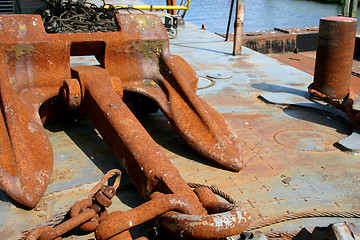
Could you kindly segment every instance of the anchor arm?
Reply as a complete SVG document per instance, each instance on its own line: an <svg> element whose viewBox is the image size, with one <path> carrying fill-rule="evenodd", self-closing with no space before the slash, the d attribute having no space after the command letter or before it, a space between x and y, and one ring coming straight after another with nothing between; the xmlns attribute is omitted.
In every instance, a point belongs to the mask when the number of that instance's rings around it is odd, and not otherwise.
<svg viewBox="0 0 360 240"><path fill-rule="evenodd" d="M230 126L222 115L202 99L198 97L191 87L184 74L179 68L173 58L165 54L161 60L169 71L164 70L170 75L162 74L166 77L160 80L169 93L170 103L168 109L168 115L172 116L171 121L172 125L188 143L209 159L232 171L240 171L242 168L242 155L240 143L235 132Z"/></svg>
<svg viewBox="0 0 360 240"><path fill-rule="evenodd" d="M50 180L51 174L53 167L53 155L51 146L41 122L40 117L37 111L38 109L29 103L25 96L21 96L13 89L8 80L3 78L1 81L0 93L1 98L0 135L0 189L4 191L13 199L27 208L33 208L37 203L44 193Z"/></svg>
<svg viewBox="0 0 360 240"><path fill-rule="evenodd" d="M153 80L154 84L148 84L149 80L145 80L140 83L136 81L124 84L124 90L135 92L146 96L155 101L169 121L171 125L175 130L185 141L190 146L205 157L227 169L238 172L242 169L243 165L241 145L237 135L220 113L202 99L196 95L194 88L196 87L197 75L185 61L180 56L172 55L165 51L159 60L160 72L151 76Z"/></svg>

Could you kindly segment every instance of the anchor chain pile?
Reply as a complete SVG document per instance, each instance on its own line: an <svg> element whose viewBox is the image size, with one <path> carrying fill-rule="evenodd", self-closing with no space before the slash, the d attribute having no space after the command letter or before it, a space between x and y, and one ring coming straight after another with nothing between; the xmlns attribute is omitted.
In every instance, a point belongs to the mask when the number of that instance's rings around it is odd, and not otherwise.
<svg viewBox="0 0 360 240"><path fill-rule="evenodd" d="M42 18L44 22L45 30L48 33L71 32L113 32L117 30L115 22L115 15L119 12L109 4L109 8L98 7L94 4L88 3L75 3L63 2L60 0L54 2L50 0L44 0L47 6L42 12Z"/></svg>
<svg viewBox="0 0 360 240"><path fill-rule="evenodd" d="M69 2L62 2L62 0L58 0L54 1L50 0L42 0L47 5L41 12L42 19L44 23L45 31L48 33L68 33L91 32L113 32L118 31L115 22L115 15L119 13L119 9L110 4L104 4L101 8L94 4L85 2L83 3L77 2L73 3ZM177 35L177 28L175 24L172 24L166 28L169 38L174 39ZM144 14L144 11L129 6L120 9L125 10L130 14L135 12Z"/></svg>

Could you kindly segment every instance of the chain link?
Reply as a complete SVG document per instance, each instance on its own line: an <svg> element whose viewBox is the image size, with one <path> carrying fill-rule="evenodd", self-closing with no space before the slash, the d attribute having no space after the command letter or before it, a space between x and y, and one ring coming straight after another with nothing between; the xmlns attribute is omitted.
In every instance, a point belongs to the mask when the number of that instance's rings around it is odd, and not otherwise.
<svg viewBox="0 0 360 240"><path fill-rule="evenodd" d="M113 169L108 172L90 192L90 196L87 198L76 202L72 207L70 211L70 218L54 227L48 226L41 226L36 228L29 233L26 239L29 240L36 240L34 239L47 240L53 239L60 240L62 235L77 227L79 227L86 231L94 231L98 227L100 219L108 214L106 208L110 206L112 202L112 198L116 195L116 191L120 184L121 172L117 169ZM115 175L117 175L113 186L104 186L105 182Z"/></svg>
<svg viewBox="0 0 360 240"><path fill-rule="evenodd" d="M349 88L349 93L347 97L344 99L333 99L329 97L329 96L318 91L313 88L313 84L308 85L308 90L313 98L322 100L323 101L338 109L339 109L346 113L349 119L351 125L356 129L360 129L360 111L358 110L353 109L353 105L355 96L354 92L350 89Z"/></svg>

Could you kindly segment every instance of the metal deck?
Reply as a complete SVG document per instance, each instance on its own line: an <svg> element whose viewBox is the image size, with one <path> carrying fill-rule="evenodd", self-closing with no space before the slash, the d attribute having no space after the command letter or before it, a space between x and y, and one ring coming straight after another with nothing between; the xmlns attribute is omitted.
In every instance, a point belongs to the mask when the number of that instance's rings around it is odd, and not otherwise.
<svg viewBox="0 0 360 240"><path fill-rule="evenodd" d="M312 76L287 65L281 64L276 60L244 48L242 56L234 57L230 55L232 43L223 42L223 39L208 32L187 25L187 31L180 31L178 38L172 41L171 51L184 57L201 77L209 73L213 74L217 72L233 76L228 79L218 79L213 87L197 91L199 95L225 115L227 119L237 132L244 145L244 168L241 172L236 174L220 170L215 170L209 166L203 166L199 171L200 179L192 173L183 177L192 181L202 181L208 184L214 184L231 195L249 209L255 222L260 218L267 218L293 212L316 210L358 211L360 198L359 187L359 156L345 153L335 147L334 143L352 132L347 123L340 118L311 109L268 105L258 98L261 93L268 92L282 92L296 95L307 91L307 87L313 80ZM291 223L287 225L293 227L297 224Z"/></svg>
<svg viewBox="0 0 360 240"><path fill-rule="evenodd" d="M276 106L266 103L257 97L262 93L269 92L289 93L296 95L307 91L307 87L313 80L311 75L244 47L241 56L232 56L232 42L223 42L223 38L187 22L185 28L180 28L177 38L170 40L170 53L182 56L196 71L200 77L198 94L225 116L237 133L243 144L244 168L241 172L236 173L221 169L205 160L186 145L173 131L163 114L159 113L140 119L143 125L178 169L185 181L216 186L223 191L229 194L251 213L253 222L293 213L308 211L360 211L360 180L359 155L342 152L334 143L350 134L352 130L348 123L340 117L308 108ZM3 239L18 239L23 231L43 223L48 219L65 210L74 202L87 195L88 191L109 169L122 168L89 121L79 117L74 121L51 124L47 132L54 150L54 169L51 182L44 197L34 210L24 210L13 205L4 194L0 194L0 211L2 216L0 220L0 232ZM123 176L122 184L109 211L129 209L140 205L143 201L127 178ZM298 231L305 226L326 226L330 223L344 221L344 219L302 219L271 226L260 230L293 230ZM137 229L134 234L141 236L147 232L144 226ZM92 239L92 234L83 236L74 236L75 239ZM86 58L77 60L90 63ZM345 221L360 222L352 218ZM357 105L360 97L357 93Z"/></svg>

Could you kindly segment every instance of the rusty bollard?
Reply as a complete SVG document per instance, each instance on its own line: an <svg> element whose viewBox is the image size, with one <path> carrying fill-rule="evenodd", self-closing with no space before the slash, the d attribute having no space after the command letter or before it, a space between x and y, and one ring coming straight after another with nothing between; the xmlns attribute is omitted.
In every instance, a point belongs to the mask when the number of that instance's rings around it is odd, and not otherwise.
<svg viewBox="0 0 360 240"><path fill-rule="evenodd" d="M357 19L346 17L327 17L320 19L319 33L317 49L315 69L313 88L318 91L328 96L332 99L345 99L349 92L349 88L356 35L357 25Z"/></svg>

